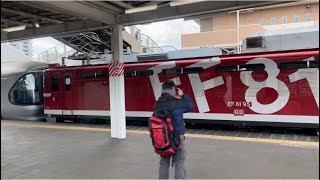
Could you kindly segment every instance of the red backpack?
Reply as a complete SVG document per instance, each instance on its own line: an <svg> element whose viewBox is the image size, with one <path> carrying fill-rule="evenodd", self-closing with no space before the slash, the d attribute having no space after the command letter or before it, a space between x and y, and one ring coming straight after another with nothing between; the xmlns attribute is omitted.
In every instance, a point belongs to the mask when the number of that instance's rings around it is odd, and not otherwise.
<svg viewBox="0 0 320 180"><path fill-rule="evenodd" d="M149 119L148 121L150 134L155 152L160 155L163 156L173 155L176 151L181 149L181 142L180 137L173 124L171 117L171 115L169 116L153 114Z"/></svg>

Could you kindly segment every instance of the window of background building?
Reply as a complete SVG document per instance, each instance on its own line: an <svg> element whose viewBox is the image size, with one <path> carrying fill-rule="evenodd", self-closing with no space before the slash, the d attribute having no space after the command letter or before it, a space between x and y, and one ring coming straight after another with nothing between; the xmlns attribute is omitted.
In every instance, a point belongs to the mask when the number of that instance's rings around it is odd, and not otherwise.
<svg viewBox="0 0 320 180"><path fill-rule="evenodd" d="M271 24L274 25L276 24L276 17L271 17Z"/></svg>
<svg viewBox="0 0 320 180"><path fill-rule="evenodd" d="M306 13L306 22L312 21L311 20L311 13Z"/></svg>
<svg viewBox="0 0 320 180"><path fill-rule="evenodd" d="M259 23L261 26L264 26L265 24L264 18L260 18Z"/></svg>
<svg viewBox="0 0 320 180"><path fill-rule="evenodd" d="M287 16L282 16L282 24L284 24L288 23L288 19Z"/></svg>
<svg viewBox="0 0 320 180"><path fill-rule="evenodd" d="M213 29L213 17L209 17L211 18L206 18L200 19L200 32L205 32L214 30Z"/></svg>
<svg viewBox="0 0 320 180"><path fill-rule="evenodd" d="M293 19L294 21L294 23L298 23L299 21L299 16L298 15L294 15Z"/></svg>

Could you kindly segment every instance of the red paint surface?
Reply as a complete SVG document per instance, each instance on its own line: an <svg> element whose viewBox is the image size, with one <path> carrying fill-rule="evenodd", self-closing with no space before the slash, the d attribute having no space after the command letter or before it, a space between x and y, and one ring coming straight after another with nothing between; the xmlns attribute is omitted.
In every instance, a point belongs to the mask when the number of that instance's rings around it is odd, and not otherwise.
<svg viewBox="0 0 320 180"><path fill-rule="evenodd" d="M51 68L45 71L45 82L44 93L52 93L52 97L45 97L44 100L45 109L59 109L82 110L109 110L109 78L99 78L85 79L80 77L80 74L86 72L99 72L108 71L108 65L91 65L91 66ZM218 73L214 71L212 66L199 75L202 82L211 79L215 77L222 76L224 84L220 86L204 91L211 111L206 113L225 113L234 114L234 107L227 107L228 101L245 102L245 94L248 88L240 79L240 72L228 72ZM293 83L290 82L288 76L297 70L281 70L277 78L285 83L289 89L290 93L289 100L285 107L272 114L283 115L296 115L319 116L319 110L309 85L306 79L302 79ZM125 77L125 85L126 111L153 111L155 99L149 76L141 77ZM318 50L311 50L271 53L245 54L220 57L221 63L217 65L223 65L244 64L255 58L268 58L277 63L295 61L301 61L310 57L314 57L316 61L319 61L319 54ZM179 87L192 97L195 103L194 91L193 93L188 75L165 75L160 73L159 76L161 82L174 77L179 77L182 83ZM263 104L268 104L273 102L278 97L278 93L274 90L270 88L263 88L258 92L257 97L258 101ZM146 70L165 61L134 63L129 63L125 64L125 70ZM59 92L51 92L51 83L50 76L57 73L60 77ZM208 58L196 59L176 60L176 68L185 67ZM72 74L71 85L71 91L67 94L63 91L64 85L63 78L65 74ZM253 79L257 81L263 81L268 77L266 72L264 71L256 71L252 73ZM258 114L248 107L244 107L245 114ZM196 102L193 112L199 112ZM55 101L51 100L54 96ZM226 91L231 88L231 91Z"/></svg>

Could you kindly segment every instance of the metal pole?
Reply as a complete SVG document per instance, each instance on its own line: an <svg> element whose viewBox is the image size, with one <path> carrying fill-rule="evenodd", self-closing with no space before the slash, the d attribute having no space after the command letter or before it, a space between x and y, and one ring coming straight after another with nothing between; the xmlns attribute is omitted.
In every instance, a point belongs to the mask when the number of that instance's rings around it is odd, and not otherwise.
<svg viewBox="0 0 320 180"><path fill-rule="evenodd" d="M86 57L87 61L86 64L89 65L90 63L90 57L88 53L87 55L87 59Z"/></svg>
<svg viewBox="0 0 320 180"><path fill-rule="evenodd" d="M67 49L65 48L67 48L65 44L63 44L64 48L64 53L62 54L66 54L67 53Z"/></svg>
<svg viewBox="0 0 320 180"><path fill-rule="evenodd" d="M62 66L65 66L65 57L62 57Z"/></svg>
<svg viewBox="0 0 320 180"><path fill-rule="evenodd" d="M237 45L239 43L240 39L239 35L240 37L240 29L239 25L240 27L239 22L239 14L240 10L237 10Z"/></svg>
<svg viewBox="0 0 320 180"><path fill-rule="evenodd" d="M54 59L56 59L58 56L57 46L55 46L55 55Z"/></svg>
<svg viewBox="0 0 320 180"><path fill-rule="evenodd" d="M124 139L126 138L126 126L125 103L125 97L124 76L123 53L122 27L121 25L114 25L112 28L111 46L112 50L112 61L109 65L109 84L110 106L111 138Z"/></svg>

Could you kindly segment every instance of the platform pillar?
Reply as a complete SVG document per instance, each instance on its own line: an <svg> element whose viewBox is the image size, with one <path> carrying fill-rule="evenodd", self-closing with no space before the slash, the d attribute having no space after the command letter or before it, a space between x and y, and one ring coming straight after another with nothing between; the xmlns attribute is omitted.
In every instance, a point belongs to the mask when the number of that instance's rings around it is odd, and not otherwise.
<svg viewBox="0 0 320 180"><path fill-rule="evenodd" d="M112 50L112 60L109 65L109 74L110 102L111 134L111 138L124 139L126 138L126 125L125 106L125 102L124 71L124 67L122 58L123 56L123 49L122 30L122 26L118 25L114 25L112 28L111 46Z"/></svg>

